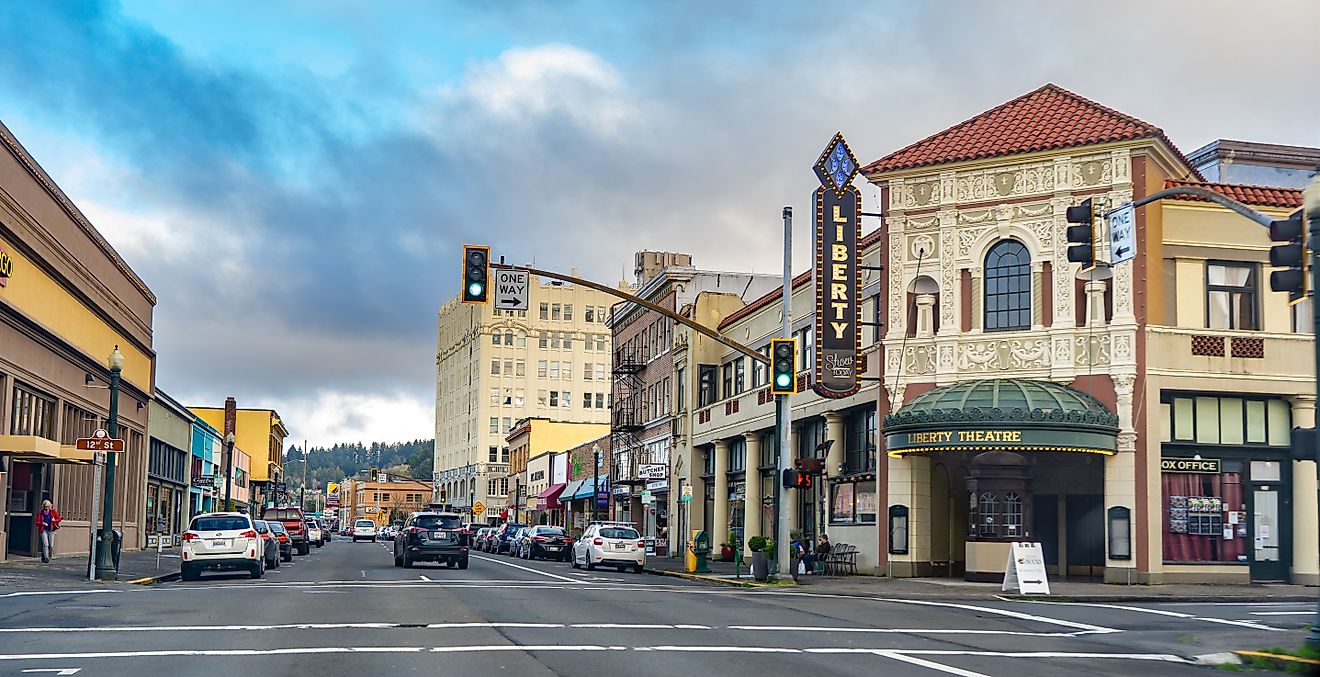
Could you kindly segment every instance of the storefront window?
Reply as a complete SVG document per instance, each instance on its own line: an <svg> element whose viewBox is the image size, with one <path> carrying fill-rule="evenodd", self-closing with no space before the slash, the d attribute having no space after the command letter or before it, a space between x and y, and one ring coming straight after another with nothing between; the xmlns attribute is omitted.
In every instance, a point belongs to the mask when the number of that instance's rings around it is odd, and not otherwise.
<svg viewBox="0 0 1320 677"><path fill-rule="evenodd" d="M744 438L737 438L729 443L729 472L742 471L746 470L746 443Z"/></svg>
<svg viewBox="0 0 1320 677"><path fill-rule="evenodd" d="M973 497L969 535L982 539L1019 538L1024 534L1023 507L1023 496L1015 491L994 490L983 492Z"/></svg>
<svg viewBox="0 0 1320 677"><path fill-rule="evenodd" d="M839 525L856 524L874 524L877 520L877 509L876 482L872 480L859 482L841 482L831 485L831 523Z"/></svg>
<svg viewBox="0 0 1320 677"><path fill-rule="evenodd" d="M1242 462L1223 461L1220 473L1187 472L1162 472L1163 514L1163 551L1165 560L1173 562L1247 562L1247 516L1242 481Z"/></svg>
<svg viewBox="0 0 1320 677"><path fill-rule="evenodd" d="M1222 445L1255 445L1286 446L1290 444L1291 417L1289 404L1283 399L1253 399L1231 397L1167 395L1161 410L1164 419L1161 423L1163 436L1167 441Z"/></svg>
<svg viewBox="0 0 1320 677"><path fill-rule="evenodd" d="M851 473L871 471L875 470L876 417L874 408L850 415L846 420L846 441L845 471Z"/></svg>

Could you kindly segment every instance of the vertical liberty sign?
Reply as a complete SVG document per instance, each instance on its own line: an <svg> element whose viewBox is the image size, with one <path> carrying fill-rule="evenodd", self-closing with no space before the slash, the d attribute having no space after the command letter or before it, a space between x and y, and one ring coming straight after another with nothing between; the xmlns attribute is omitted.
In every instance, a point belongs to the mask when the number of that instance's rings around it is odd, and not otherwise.
<svg viewBox="0 0 1320 677"><path fill-rule="evenodd" d="M860 319L861 278L858 267L861 201L860 191L851 184L859 170L859 165L841 133L836 133L815 165L814 170L822 185L814 193L816 238L815 265L816 310L813 390L822 397L839 398L854 394L859 388L859 375L861 342Z"/></svg>

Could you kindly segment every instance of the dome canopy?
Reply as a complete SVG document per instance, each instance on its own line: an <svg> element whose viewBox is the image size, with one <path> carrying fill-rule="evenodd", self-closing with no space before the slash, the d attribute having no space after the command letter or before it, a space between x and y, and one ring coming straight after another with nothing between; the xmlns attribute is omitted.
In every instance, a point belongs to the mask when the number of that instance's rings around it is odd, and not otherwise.
<svg viewBox="0 0 1320 677"><path fill-rule="evenodd" d="M921 394L884 419L884 431L889 455L933 451L1070 451L1115 453L1118 417L1093 396L1059 383L1018 379L988 379L956 383Z"/></svg>

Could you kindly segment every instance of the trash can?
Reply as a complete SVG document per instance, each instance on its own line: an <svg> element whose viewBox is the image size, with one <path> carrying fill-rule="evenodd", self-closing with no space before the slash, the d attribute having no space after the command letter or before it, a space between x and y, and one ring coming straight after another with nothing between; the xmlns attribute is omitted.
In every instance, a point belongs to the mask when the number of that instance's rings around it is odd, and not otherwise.
<svg viewBox="0 0 1320 677"><path fill-rule="evenodd" d="M123 538L122 530L116 529L112 530L111 554L114 568L118 573L120 562L120 556L122 548Z"/></svg>

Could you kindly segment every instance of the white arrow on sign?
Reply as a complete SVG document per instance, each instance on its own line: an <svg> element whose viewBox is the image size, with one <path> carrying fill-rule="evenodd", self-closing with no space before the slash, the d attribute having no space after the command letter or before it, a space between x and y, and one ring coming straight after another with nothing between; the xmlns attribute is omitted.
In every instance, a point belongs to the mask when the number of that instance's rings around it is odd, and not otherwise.
<svg viewBox="0 0 1320 677"><path fill-rule="evenodd" d="M1115 265L1135 258L1136 250L1135 220L1134 216L1135 210L1132 204L1128 203L1106 214L1106 219L1109 231L1111 247L1111 265Z"/></svg>
<svg viewBox="0 0 1320 677"><path fill-rule="evenodd" d="M525 271L509 270L495 270L495 308L501 310L529 310L529 273Z"/></svg>

